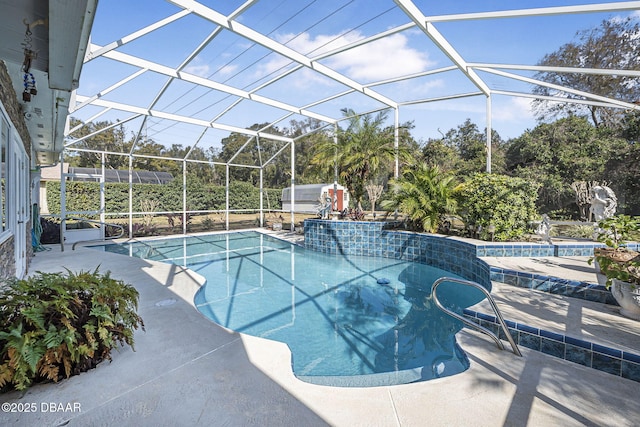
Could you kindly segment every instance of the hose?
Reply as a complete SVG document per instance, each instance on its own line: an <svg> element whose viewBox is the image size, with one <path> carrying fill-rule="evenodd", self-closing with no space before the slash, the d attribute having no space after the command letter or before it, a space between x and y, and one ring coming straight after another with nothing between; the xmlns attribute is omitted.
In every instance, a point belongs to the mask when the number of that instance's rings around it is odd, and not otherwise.
<svg viewBox="0 0 640 427"><path fill-rule="evenodd" d="M48 250L50 249L43 246L40 241L43 230L40 220L39 207L37 204L33 204L32 211L33 224L32 225L32 245L34 252L39 252Z"/></svg>

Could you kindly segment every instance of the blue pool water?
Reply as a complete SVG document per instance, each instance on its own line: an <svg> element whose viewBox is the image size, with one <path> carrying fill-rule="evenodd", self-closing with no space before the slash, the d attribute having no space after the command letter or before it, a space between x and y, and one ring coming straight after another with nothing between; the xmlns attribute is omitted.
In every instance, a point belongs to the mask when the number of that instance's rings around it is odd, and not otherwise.
<svg viewBox="0 0 640 427"><path fill-rule="evenodd" d="M187 266L205 277L208 282L195 294L195 303L199 311L218 324L235 331L286 343L291 350L293 371L299 379L318 384L352 386L368 386L405 383L456 374L468 369L469 361L456 342L454 334L462 328L462 323L441 312L429 298L431 285L435 279L443 276L458 277L451 273L423 264L385 258L375 258L321 254L254 231L167 239L101 246L107 251ZM461 285L445 283L438 290L439 297L445 305L461 313L463 309L480 301L484 296L478 291Z"/></svg>

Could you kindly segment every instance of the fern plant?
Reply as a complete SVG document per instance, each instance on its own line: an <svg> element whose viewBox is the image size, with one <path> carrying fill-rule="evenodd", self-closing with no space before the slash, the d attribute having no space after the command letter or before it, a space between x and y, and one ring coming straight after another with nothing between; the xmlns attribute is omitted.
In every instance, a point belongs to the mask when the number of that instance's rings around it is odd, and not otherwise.
<svg viewBox="0 0 640 427"><path fill-rule="evenodd" d="M390 190L389 199L382 202L382 207L389 212L396 209L407 215L411 223L411 228L432 233L437 232L443 225L447 216L455 213L457 205L454 195L454 191L457 185L453 176L442 172L438 167L425 164L421 164L405 170L402 178L390 181Z"/></svg>
<svg viewBox="0 0 640 427"><path fill-rule="evenodd" d="M105 359L111 360L111 350L119 346L129 345L134 348L134 331L140 327L144 330L143 320L137 313L138 293L135 288L111 277L109 272L101 275L96 267L94 272L40 273L23 280L13 280L4 286L0 286L0 389L4 392L13 388L23 390L35 382L50 380L55 381L89 370Z"/></svg>

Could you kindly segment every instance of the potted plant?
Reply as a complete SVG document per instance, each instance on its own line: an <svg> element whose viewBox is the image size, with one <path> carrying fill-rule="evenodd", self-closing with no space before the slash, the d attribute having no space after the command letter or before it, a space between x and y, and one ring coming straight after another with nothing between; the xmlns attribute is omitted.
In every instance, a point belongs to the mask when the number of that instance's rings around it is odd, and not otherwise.
<svg viewBox="0 0 640 427"><path fill-rule="evenodd" d="M594 248L594 257L589 262L595 261L596 270L601 272L606 275L606 269L612 263L625 262L636 256L638 252L629 250L626 246L631 233L640 230L640 225L637 218L633 218L627 215L617 215L600 221L596 230L596 240L607 245L603 247Z"/></svg>
<svg viewBox="0 0 640 427"><path fill-rule="evenodd" d="M611 290L613 296L621 307L621 314L640 321L640 253L627 248L626 244L631 233L640 230L640 220L626 215L619 215L602 220L598 223L597 240L605 244L605 248L594 248L594 256L588 263L594 262L606 279L606 287Z"/></svg>
<svg viewBox="0 0 640 427"><path fill-rule="evenodd" d="M640 320L640 253L628 261L611 263L606 270L607 286L611 290L612 294L620 306L620 313L625 316L636 320Z"/></svg>

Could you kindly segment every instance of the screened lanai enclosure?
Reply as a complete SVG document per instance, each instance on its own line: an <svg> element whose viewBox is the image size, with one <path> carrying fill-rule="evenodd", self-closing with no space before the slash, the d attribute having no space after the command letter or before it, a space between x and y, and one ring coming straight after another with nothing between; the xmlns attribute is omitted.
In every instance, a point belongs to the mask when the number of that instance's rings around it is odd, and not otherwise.
<svg viewBox="0 0 640 427"><path fill-rule="evenodd" d="M150 214L177 215L185 233L190 214L219 214L228 229L230 212L257 212L256 225L263 225L267 214L281 215L294 227L297 220L295 202L283 210L264 185L266 171L285 175L293 202L298 181L296 143L321 132L337 141L339 130L355 115L375 114L384 110L397 147L402 123L413 122L415 138L424 139L439 135L468 116L486 127L486 172L492 169L491 142L493 129L508 137L534 125L530 105L533 100L582 106L594 105L624 111L640 110L639 104L615 97L607 97L539 79L540 73L602 75L640 79L639 69L620 69L586 60L554 67L537 65L544 55L571 41L576 32L604 21L639 15L640 1L607 2L559 0L524 2L448 2L425 0L292 0L204 1L183 0L153 1L99 1L77 91L72 96L62 158L41 165L63 164L79 156L94 156L96 169L82 175L97 182L98 202L89 213L66 208L63 193L61 217L94 214L104 223L117 216L128 216L128 234L132 235L135 219ZM177 209L168 209L159 202L142 206L134 194L134 182L139 171L166 172L166 161L173 162L173 182L156 184L178 187ZM189 177L207 171L224 190L215 206L206 204L195 209L190 201L198 189L190 185ZM104 183L115 163L129 187L124 211L106 211ZM259 201L249 208L233 202L240 181L258 189ZM61 174L62 181L83 178L69 172ZM392 174L398 177L400 165L397 156Z"/></svg>

